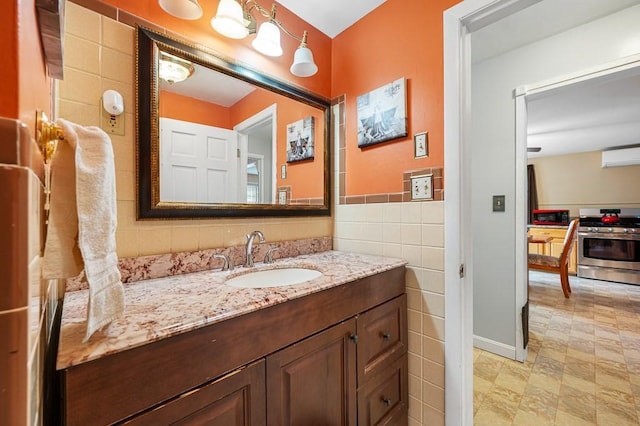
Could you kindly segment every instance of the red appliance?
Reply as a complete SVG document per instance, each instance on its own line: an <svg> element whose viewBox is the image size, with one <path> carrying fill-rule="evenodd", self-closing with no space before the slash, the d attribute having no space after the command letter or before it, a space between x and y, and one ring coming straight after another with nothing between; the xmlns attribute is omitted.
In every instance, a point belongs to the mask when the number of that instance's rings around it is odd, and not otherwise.
<svg viewBox="0 0 640 426"><path fill-rule="evenodd" d="M568 226L569 222L569 210L533 210L533 225L553 225Z"/></svg>

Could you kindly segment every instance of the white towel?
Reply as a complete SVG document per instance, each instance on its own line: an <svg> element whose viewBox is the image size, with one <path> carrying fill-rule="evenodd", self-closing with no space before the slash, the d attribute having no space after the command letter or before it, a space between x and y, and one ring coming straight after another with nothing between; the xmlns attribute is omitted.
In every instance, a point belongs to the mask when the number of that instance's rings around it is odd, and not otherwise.
<svg viewBox="0 0 640 426"><path fill-rule="evenodd" d="M87 312L87 326L85 341L95 332L122 315L125 309L124 294L116 251L116 233L117 219L114 157L110 137L98 127L84 127L61 119L57 122L63 129L65 141L58 144L66 144L75 149L75 184L78 230L78 246L84 262L84 269L89 288L89 298ZM52 187L52 197L56 188Z"/></svg>
<svg viewBox="0 0 640 426"><path fill-rule="evenodd" d="M51 168L50 203L46 240L42 264L43 279L61 279L75 277L83 270L82 256L78 244L78 223L76 201L75 147L63 141L58 143L57 150L50 163Z"/></svg>

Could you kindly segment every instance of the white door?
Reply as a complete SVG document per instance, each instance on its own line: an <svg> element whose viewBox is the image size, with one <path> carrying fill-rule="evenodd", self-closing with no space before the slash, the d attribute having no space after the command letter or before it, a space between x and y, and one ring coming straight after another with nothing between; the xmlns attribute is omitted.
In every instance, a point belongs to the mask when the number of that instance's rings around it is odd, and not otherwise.
<svg viewBox="0 0 640 426"><path fill-rule="evenodd" d="M229 203L238 201L237 180L237 157L238 137L236 131L166 118L160 118L160 200L165 202Z"/></svg>

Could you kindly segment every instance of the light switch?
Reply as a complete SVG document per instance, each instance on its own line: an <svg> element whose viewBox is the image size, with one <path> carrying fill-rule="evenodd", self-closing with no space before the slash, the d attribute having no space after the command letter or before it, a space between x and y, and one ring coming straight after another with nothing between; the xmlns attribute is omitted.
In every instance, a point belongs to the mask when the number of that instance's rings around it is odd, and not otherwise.
<svg viewBox="0 0 640 426"><path fill-rule="evenodd" d="M493 212L505 212L505 195L494 195L493 198Z"/></svg>
<svg viewBox="0 0 640 426"><path fill-rule="evenodd" d="M411 179L411 200L416 200L433 199L433 175L429 174L430 175L412 176Z"/></svg>

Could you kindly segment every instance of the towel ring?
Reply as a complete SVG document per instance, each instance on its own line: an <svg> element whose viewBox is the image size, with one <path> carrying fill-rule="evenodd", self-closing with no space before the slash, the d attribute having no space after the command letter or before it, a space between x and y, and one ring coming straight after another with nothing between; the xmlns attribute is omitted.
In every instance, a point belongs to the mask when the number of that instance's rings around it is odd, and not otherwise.
<svg viewBox="0 0 640 426"><path fill-rule="evenodd" d="M59 140L64 140L64 134L62 129L49 121L45 113L41 111L37 112L36 121L36 130L38 145L43 155L45 164L48 164L55 153L57 148L57 144Z"/></svg>

